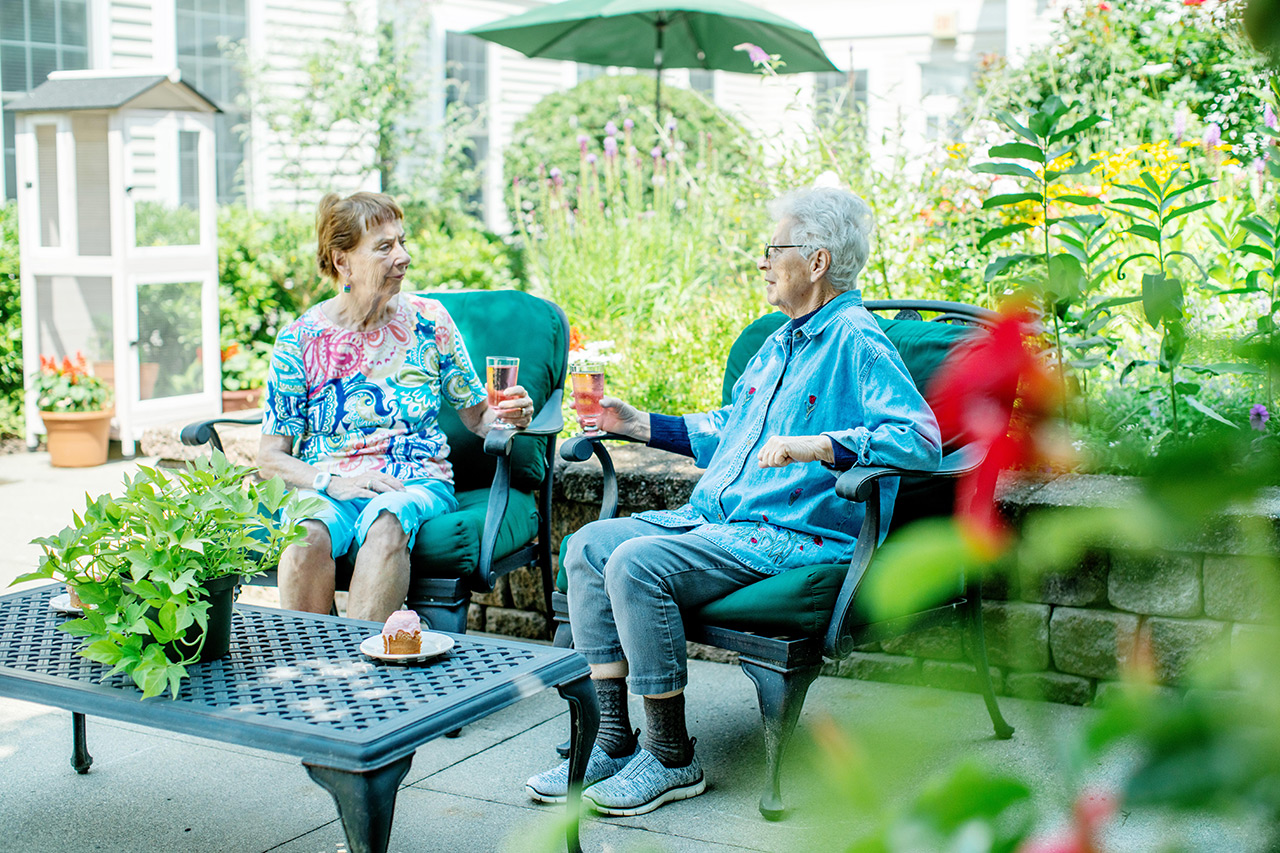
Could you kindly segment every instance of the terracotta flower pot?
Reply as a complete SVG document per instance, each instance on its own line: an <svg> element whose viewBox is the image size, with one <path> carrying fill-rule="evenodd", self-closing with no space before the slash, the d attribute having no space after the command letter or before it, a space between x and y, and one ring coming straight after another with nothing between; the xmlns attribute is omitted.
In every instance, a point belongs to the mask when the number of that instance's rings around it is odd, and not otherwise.
<svg viewBox="0 0 1280 853"><path fill-rule="evenodd" d="M101 411L83 412L60 412L44 411L40 413L45 426L51 463L55 467L91 467L105 463L108 451L110 425L114 409Z"/></svg>
<svg viewBox="0 0 1280 853"><path fill-rule="evenodd" d="M255 409L260 406L264 389L260 387L235 391L223 390L221 394L222 398L222 409L223 413Z"/></svg>

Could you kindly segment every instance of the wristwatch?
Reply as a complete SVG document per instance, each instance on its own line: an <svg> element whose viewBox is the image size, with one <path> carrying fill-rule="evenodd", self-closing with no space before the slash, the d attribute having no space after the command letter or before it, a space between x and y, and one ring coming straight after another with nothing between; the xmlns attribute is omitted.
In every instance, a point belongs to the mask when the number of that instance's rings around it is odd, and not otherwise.
<svg viewBox="0 0 1280 853"><path fill-rule="evenodd" d="M322 493L326 493L329 486L334 476L330 472L322 471L313 479L312 488L316 491Z"/></svg>

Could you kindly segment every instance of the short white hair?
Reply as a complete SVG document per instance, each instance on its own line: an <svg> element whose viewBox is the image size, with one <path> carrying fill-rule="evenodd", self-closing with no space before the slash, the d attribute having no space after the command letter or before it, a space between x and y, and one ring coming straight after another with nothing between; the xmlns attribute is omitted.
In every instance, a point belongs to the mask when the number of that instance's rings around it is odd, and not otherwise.
<svg viewBox="0 0 1280 853"><path fill-rule="evenodd" d="M827 278L837 291L846 291L855 288L859 274L868 260L871 234L874 230L874 215L865 200L850 191L833 187L813 187L790 192L772 203L768 209L777 222L791 220L791 241L801 246L806 257L823 247L831 254L831 263Z"/></svg>

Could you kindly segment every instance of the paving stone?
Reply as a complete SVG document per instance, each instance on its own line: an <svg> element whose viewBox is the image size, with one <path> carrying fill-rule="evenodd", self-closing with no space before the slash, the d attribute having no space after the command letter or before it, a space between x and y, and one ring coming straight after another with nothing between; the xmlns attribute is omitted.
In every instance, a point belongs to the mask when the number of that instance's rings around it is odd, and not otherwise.
<svg viewBox="0 0 1280 853"><path fill-rule="evenodd" d="M990 664L1022 671L1034 671L1047 669L1049 664L1049 625L1050 609L1047 605L1015 602L1004 603L983 601L983 613L984 631Z"/></svg>
<svg viewBox="0 0 1280 853"><path fill-rule="evenodd" d="M1136 613L1160 616L1195 617L1202 614L1200 567L1201 556L1163 552L1149 553L1117 552L1112 554L1110 571L1108 575L1108 601L1116 608Z"/></svg>
<svg viewBox="0 0 1280 853"><path fill-rule="evenodd" d="M1103 603L1107 600L1107 577L1109 566L1109 556L1106 551L1093 550L1086 553L1077 564L1066 570L1049 572L1037 572L1033 566L1019 565L1020 596L1024 601L1071 606L1086 606Z"/></svg>
<svg viewBox="0 0 1280 853"><path fill-rule="evenodd" d="M1056 607L1050 621L1050 643L1054 667L1061 672L1094 678L1116 679L1132 658L1140 622L1139 617L1125 613L1080 608Z"/></svg>
<svg viewBox="0 0 1280 853"><path fill-rule="evenodd" d="M961 692L977 693L981 692L977 671L972 664L946 661L924 660L921 665L920 683L926 686ZM1004 677L1002 671L995 667L989 667L994 692L1001 693Z"/></svg>
<svg viewBox="0 0 1280 853"><path fill-rule="evenodd" d="M939 660L961 660L964 656L963 633L957 624L935 626L918 631L882 640L880 644L883 651L887 653Z"/></svg>
<svg viewBox="0 0 1280 853"><path fill-rule="evenodd" d="M919 684L920 663L916 658L880 653L859 653L855 652L840 662L839 673L842 677L902 684Z"/></svg>
<svg viewBox="0 0 1280 853"><path fill-rule="evenodd" d="M1228 651L1229 627L1226 623L1209 620L1191 620L1153 617L1144 621L1139 633L1139 643L1149 651L1154 674L1160 683L1172 685L1185 685L1196 675L1208 675L1212 678L1221 678L1222 672L1213 673L1206 671L1216 663L1220 668L1224 662L1224 655Z"/></svg>
<svg viewBox="0 0 1280 853"><path fill-rule="evenodd" d="M1280 615L1280 589L1273 560L1238 556L1205 555L1203 565L1204 615L1214 619L1261 623L1276 623Z"/></svg>
<svg viewBox="0 0 1280 853"><path fill-rule="evenodd" d="M1023 699L1054 702L1060 704L1085 705L1092 701L1094 693L1093 681L1087 678L1062 673L1048 672L1038 673L1009 673L1004 680L1004 692L1008 695Z"/></svg>

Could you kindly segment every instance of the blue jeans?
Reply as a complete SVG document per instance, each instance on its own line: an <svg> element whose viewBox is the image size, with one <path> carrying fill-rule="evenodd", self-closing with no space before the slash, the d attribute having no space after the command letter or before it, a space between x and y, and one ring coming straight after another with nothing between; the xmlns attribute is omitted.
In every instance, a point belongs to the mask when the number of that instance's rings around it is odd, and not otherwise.
<svg viewBox="0 0 1280 853"><path fill-rule="evenodd" d="M641 695L654 695L682 689L687 683L687 661L681 609L693 609L769 576L743 564L735 557L702 537L634 518L619 518L591 522L572 535L565 557L570 617L576 648L592 664L628 661L630 692Z"/></svg>

